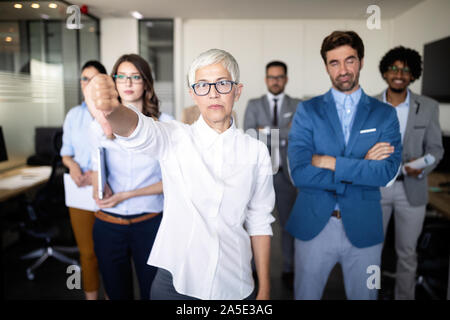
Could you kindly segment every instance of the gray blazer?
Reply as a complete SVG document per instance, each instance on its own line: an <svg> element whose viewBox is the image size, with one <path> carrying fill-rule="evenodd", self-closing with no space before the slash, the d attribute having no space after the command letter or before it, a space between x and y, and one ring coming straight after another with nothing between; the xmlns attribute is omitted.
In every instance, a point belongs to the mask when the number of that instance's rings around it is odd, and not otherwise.
<svg viewBox="0 0 450 320"><path fill-rule="evenodd" d="M288 179L290 179L288 171L287 154L287 148L288 136L292 120L298 105L301 100L285 95L280 110L278 122L280 145L281 165L284 169L283 171ZM268 100L266 94L258 98L249 100L245 113L244 122L244 129L245 131L251 128L258 130L259 127L265 127L267 126L273 128L272 123L272 117Z"/></svg>
<svg viewBox="0 0 450 320"><path fill-rule="evenodd" d="M416 94L410 91L410 108L403 142L402 163L408 162L414 158L419 158L428 153L432 154L436 160L434 164L425 169L422 179L406 176L404 178L404 186L407 198L409 202L412 206L417 206L426 205L428 201L428 185L427 176L437 165L442 158L444 153L442 141L442 134L439 121L439 107L438 102L428 97ZM383 92L375 98L383 102Z"/></svg>

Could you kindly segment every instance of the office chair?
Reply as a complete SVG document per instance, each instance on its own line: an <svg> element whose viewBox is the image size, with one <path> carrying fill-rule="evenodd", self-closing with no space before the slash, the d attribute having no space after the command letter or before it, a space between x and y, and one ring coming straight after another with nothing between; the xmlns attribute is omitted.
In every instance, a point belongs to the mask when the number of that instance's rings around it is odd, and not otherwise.
<svg viewBox="0 0 450 320"><path fill-rule="evenodd" d="M26 272L28 280L33 280L35 276L33 272L51 256L64 263L80 266L78 261L65 255L64 253L75 253L79 251L77 247L69 247L53 246L52 241L59 235L59 229L52 223L54 219L54 211L59 212L62 210L66 210L64 202L64 190L62 180L62 176L64 172L64 167L59 153L62 143L62 128L56 128L52 134L53 158L51 164L52 169L48 182L40 189L37 192L33 199L26 201L27 224L21 223L22 230L28 235L37 239L45 240L45 245L42 247L22 256L21 259L33 259L38 258L31 266L27 268Z"/></svg>
<svg viewBox="0 0 450 320"><path fill-rule="evenodd" d="M443 219L437 218L432 219L427 218L424 225L423 230L418 242L417 253L418 251L418 262L416 288L416 295L424 295L424 298L435 300L445 300L447 291L450 247L450 222Z"/></svg>
<svg viewBox="0 0 450 320"><path fill-rule="evenodd" d="M416 299L427 300L441 300L445 298L447 288L449 267L450 241L450 221L440 218L426 217L424 223L422 231L417 244L417 260L416 283ZM396 275L395 268L395 261L391 261L394 263L382 272L382 286L384 290L384 295L386 299L394 299L394 290ZM395 218L389 225L387 234L390 236L385 238L385 246L394 246L394 238L392 233L394 229L392 222L395 222Z"/></svg>

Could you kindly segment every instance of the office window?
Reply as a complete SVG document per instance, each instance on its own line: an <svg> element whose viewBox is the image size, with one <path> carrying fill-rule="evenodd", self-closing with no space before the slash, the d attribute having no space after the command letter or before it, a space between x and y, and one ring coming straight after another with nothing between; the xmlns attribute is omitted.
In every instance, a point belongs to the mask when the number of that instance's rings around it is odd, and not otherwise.
<svg viewBox="0 0 450 320"><path fill-rule="evenodd" d="M22 8L15 8L16 1L1 1L0 6L0 123L3 129L10 158L24 158L34 153L34 128L38 126L62 126L65 115L68 110L81 102L82 98L79 81L80 67L88 60L99 59L99 22L97 18L90 15L81 14L81 29L71 29L67 27L68 17L66 10L70 4L60 1L51 1L57 7L49 8L50 1L38 1L41 7L35 9L30 7L31 2L21 2Z"/></svg>
<svg viewBox="0 0 450 320"><path fill-rule="evenodd" d="M174 115L174 87L173 83L174 77L174 72L173 68L174 60L173 49L174 51L173 39L174 25L173 20L146 19L139 21L139 46L140 54L150 65L152 69L155 82L155 90L161 103L161 111Z"/></svg>

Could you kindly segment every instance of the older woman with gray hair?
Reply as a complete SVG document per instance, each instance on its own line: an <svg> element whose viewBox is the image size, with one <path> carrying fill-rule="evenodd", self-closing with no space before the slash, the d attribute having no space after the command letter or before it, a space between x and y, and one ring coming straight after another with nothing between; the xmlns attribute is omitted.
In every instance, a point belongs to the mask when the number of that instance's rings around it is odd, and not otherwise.
<svg viewBox="0 0 450 320"><path fill-rule="evenodd" d="M184 300L199 299L270 299L269 263L270 259L271 223L275 220L271 213L274 206L274 194L271 163L267 147L261 142L237 129L231 116L234 103L239 99L243 86L239 81L239 67L232 55L220 49L211 49L199 55L191 65L188 76L190 94L200 110L201 115L195 123L187 125L174 120L168 123L158 122L137 112L132 105L124 106L119 103L113 81L109 76L98 76L93 79L88 90L88 104L97 118L108 121L119 143L126 149L148 154L160 161L165 200L163 218L148 263L159 268L151 289L151 298ZM258 290L255 289L251 264L253 256L258 277Z"/></svg>

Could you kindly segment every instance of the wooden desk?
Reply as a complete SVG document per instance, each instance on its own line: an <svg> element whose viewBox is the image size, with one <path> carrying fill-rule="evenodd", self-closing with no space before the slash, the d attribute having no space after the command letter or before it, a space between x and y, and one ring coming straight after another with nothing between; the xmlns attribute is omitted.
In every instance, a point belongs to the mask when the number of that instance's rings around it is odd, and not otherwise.
<svg viewBox="0 0 450 320"><path fill-rule="evenodd" d="M444 216L450 220L450 186L444 187L440 187L439 184L445 182L450 182L450 173L431 172L428 176L428 187L439 187L443 192L433 192L429 190L429 204L437 210Z"/></svg>
<svg viewBox="0 0 450 320"><path fill-rule="evenodd" d="M18 178L23 177L24 179L28 179L27 184L16 188L2 188L0 185L0 202L7 200L22 193L26 192L34 188L47 182L50 176L51 167L47 166L33 166L23 165L19 167L5 171L0 173L0 182L4 181L9 178ZM31 168L35 168L38 170L48 170L48 174L33 174L30 170Z"/></svg>

